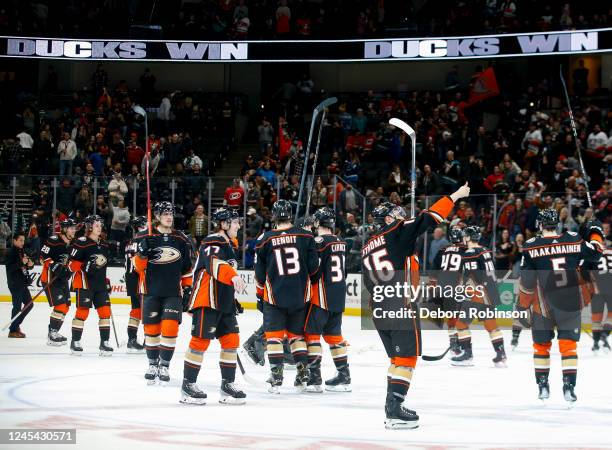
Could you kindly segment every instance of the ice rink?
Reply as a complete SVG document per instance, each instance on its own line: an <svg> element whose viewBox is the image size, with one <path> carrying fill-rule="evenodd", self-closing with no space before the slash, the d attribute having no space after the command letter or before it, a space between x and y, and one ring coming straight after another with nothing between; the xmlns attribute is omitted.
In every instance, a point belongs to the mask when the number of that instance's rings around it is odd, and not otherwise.
<svg viewBox="0 0 612 450"><path fill-rule="evenodd" d="M155 449L180 447L294 449L351 448L443 449L447 448L492 449L506 448L577 449L612 448L610 433L612 425L612 355L594 356L590 350L591 340L585 333L579 345L578 404L569 411L562 397L559 354L555 342L552 356L550 404L544 406L538 403L532 364L530 333L523 333L516 352L509 351L510 331L504 332L509 359L507 369L494 368L491 361L493 353L487 334L479 331L473 335L475 367L451 367L448 359L428 363L420 360L408 395L407 405L420 415L420 428L413 430L386 430L383 425L387 359L375 331L360 331L359 317L345 317L344 335L350 344L349 359L353 383L353 393L298 394L293 387L294 371L285 371L285 386L281 395L268 394L263 387L249 385L238 373L237 381L247 394L247 404L243 406L220 405L217 401L220 376L218 367L219 345L213 342L205 357L198 384L208 393L208 405L202 406L178 404L183 365L183 355L188 343L191 318L185 315L171 369L172 382L167 386L147 386L143 378L147 363L145 355L127 355L123 346L110 358L99 357L97 350L99 339L96 314L92 311L86 325L83 339L84 355L80 357L69 356L68 347L47 347L46 340L49 309L45 303L38 303L22 327L28 339L8 339L3 332L0 353L1 379L0 428L77 428L77 443L64 448L105 449L138 448ZM438 354L447 347L447 333L430 331L423 336L425 354ZM261 323L261 314L250 309L239 317L243 341ZM120 342L125 342L129 307L116 304L113 308ZM254 379L265 381L268 367L259 367L245 361L245 368ZM335 373L327 345L324 344L323 377L328 379ZM0 316L4 324L10 316L10 304L1 303ZM70 335L71 310L61 332ZM37 448L41 446L13 445L16 449Z"/></svg>

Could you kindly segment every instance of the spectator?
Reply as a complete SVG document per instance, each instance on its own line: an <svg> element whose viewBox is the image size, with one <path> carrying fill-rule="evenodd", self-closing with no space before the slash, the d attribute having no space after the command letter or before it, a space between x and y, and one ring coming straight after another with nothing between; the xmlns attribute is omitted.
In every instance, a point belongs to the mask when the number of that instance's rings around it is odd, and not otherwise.
<svg viewBox="0 0 612 450"><path fill-rule="evenodd" d="M440 249L449 244L449 241L446 239L445 234L443 229L439 227L436 227L433 232L433 239L430 244L429 248L428 261L429 267L433 267L434 260Z"/></svg>
<svg viewBox="0 0 612 450"><path fill-rule="evenodd" d="M246 223L246 232L253 236L258 236L261 234L263 226L263 218L257 214L257 210L253 207L249 207L247 212Z"/></svg>
<svg viewBox="0 0 612 450"><path fill-rule="evenodd" d="M608 136L601 129L600 124L595 124L592 131L589 135L587 139L587 146L586 153L592 157L600 159L604 157L607 149Z"/></svg>
<svg viewBox="0 0 612 450"><path fill-rule="evenodd" d="M209 229L209 220L204 210L204 205L198 204L195 209L193 216L189 219L189 232L197 248L199 248L201 241L208 235Z"/></svg>
<svg viewBox="0 0 612 450"><path fill-rule="evenodd" d="M269 144L272 144L274 139L274 130L269 121L266 117L264 117L261 124L257 127L258 133L258 140L261 153L263 154Z"/></svg>
<svg viewBox="0 0 612 450"><path fill-rule="evenodd" d="M446 191L450 192L454 191L459 179L461 172L461 166L459 162L455 159L453 150L449 150L446 155L446 159L443 166L443 170L442 183L445 187Z"/></svg>
<svg viewBox="0 0 612 450"><path fill-rule="evenodd" d="M567 231L578 232L578 225L574 219L569 215L569 211L567 207L563 207L559 213L559 223L556 231L559 235Z"/></svg>
<svg viewBox="0 0 612 450"><path fill-rule="evenodd" d="M133 132L126 151L126 163L131 166L132 165L140 166L142 162L145 155L145 151L137 144L135 133Z"/></svg>
<svg viewBox="0 0 612 450"><path fill-rule="evenodd" d="M109 200L112 205L117 205L118 203L123 201L128 192L128 187L125 181L122 177L120 172L114 172L111 180L108 186Z"/></svg>
<svg viewBox="0 0 612 450"><path fill-rule="evenodd" d="M130 221L130 213L123 199L117 201L117 205L112 207L112 218L110 230L110 240L117 242L117 248L120 249L124 248L126 239L127 239L126 229Z"/></svg>
<svg viewBox="0 0 612 450"><path fill-rule="evenodd" d="M8 224L4 220L0 214L0 259L3 260L6 253L7 247L7 239L12 233L11 229Z"/></svg>
<svg viewBox="0 0 612 450"><path fill-rule="evenodd" d="M494 166L493 173L486 178L484 182L485 188L491 193L498 192L499 188L504 182L504 175L500 170L499 166Z"/></svg>
<svg viewBox="0 0 612 450"><path fill-rule="evenodd" d="M240 210L242 207L244 199L244 190L240 184L240 179L236 178L232 181L232 186L228 187L225 192L224 197L224 205L228 206L228 207Z"/></svg>
<svg viewBox="0 0 612 450"><path fill-rule="evenodd" d="M184 160L183 165L188 173L193 172L195 165L199 168L203 167L203 164L201 158L195 154L193 148L190 148L186 157Z"/></svg>
<svg viewBox="0 0 612 450"><path fill-rule="evenodd" d="M19 144L23 151L23 153L31 153L34 143L34 141L30 134L25 130L23 130L16 136L19 141Z"/></svg>
<svg viewBox="0 0 612 450"><path fill-rule="evenodd" d="M573 90L576 95L581 97L586 95L589 89L588 80L589 70L585 67L584 60L580 59L578 62L578 68L574 69L572 73L573 85Z"/></svg>
<svg viewBox="0 0 612 450"><path fill-rule="evenodd" d="M183 151L183 145L181 141L178 133L173 133L165 149L165 159L167 166L167 172L169 175L173 173L175 168L178 163L182 161Z"/></svg>
<svg viewBox="0 0 612 450"><path fill-rule="evenodd" d="M356 114L352 119L352 128L361 134L365 134L367 129L367 119L362 108L358 108Z"/></svg>
<svg viewBox="0 0 612 450"><path fill-rule="evenodd" d="M312 206L312 212L322 207L327 205L327 188L323 184L321 177L317 177L316 181L313 187L311 194L311 199L310 203Z"/></svg>
<svg viewBox="0 0 612 450"><path fill-rule="evenodd" d="M496 243L495 262L495 268L498 270L504 270L506 271L511 269L517 253L517 248L515 244L510 241L510 232L505 228L501 233L499 241Z"/></svg>
<svg viewBox="0 0 612 450"><path fill-rule="evenodd" d="M70 133L64 131L63 135L63 139L59 142L57 152L59 156L59 175L62 176L66 175L71 176L72 175L73 163L77 155L77 148L75 143L70 137Z"/></svg>
<svg viewBox="0 0 612 450"><path fill-rule="evenodd" d="M83 185L77 196L76 201L74 207L74 211L79 213L80 217L86 217L92 213L93 209L93 199L91 195L90 191L87 185Z"/></svg>
<svg viewBox="0 0 612 450"><path fill-rule="evenodd" d="M73 209L75 200L75 188L71 184L70 179L64 178L61 183L61 186L57 190L57 197L56 201L57 209L62 213L68 216Z"/></svg>
<svg viewBox="0 0 612 450"><path fill-rule="evenodd" d="M276 34L279 36L287 35L290 31L291 11L287 4L287 0L280 0L279 5L276 11Z"/></svg>
<svg viewBox="0 0 612 450"><path fill-rule="evenodd" d="M359 210L358 199L355 193L351 184L347 184L345 189L341 192L340 197L339 206L340 212L348 216L348 213L354 213Z"/></svg>

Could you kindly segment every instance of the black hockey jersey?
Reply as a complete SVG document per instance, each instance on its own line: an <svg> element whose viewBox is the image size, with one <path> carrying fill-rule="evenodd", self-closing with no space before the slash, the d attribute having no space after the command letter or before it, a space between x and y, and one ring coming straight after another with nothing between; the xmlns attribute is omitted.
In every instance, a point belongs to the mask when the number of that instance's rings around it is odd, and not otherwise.
<svg viewBox="0 0 612 450"><path fill-rule="evenodd" d="M89 289L95 291L106 291L106 275L109 252L109 247L107 243L101 240L97 242L84 235L72 243L68 266L73 275L71 288L74 290L79 289ZM92 267L92 270L85 272L88 265Z"/></svg>
<svg viewBox="0 0 612 450"><path fill-rule="evenodd" d="M237 242L228 242L221 234L211 234L203 240L199 249L192 282L193 289L189 309L207 307L229 313L234 311L235 290L231 279L238 275L235 250Z"/></svg>
<svg viewBox="0 0 612 450"><path fill-rule="evenodd" d="M290 228L279 230L273 230L265 233L257 240L256 249L255 275L258 296L271 304L291 310L296 310L302 308L306 302L310 301L311 287L311 277L315 277L319 264L319 260L313 235L299 227L291 226Z"/></svg>
<svg viewBox="0 0 612 450"><path fill-rule="evenodd" d="M70 245L63 240L60 235L54 234L48 238L41 248L41 254L42 268L40 280L43 283L47 283L55 277L51 272L51 267L54 263L59 262L65 265L68 263L68 259L70 252ZM66 270L61 276L61 277L52 281L54 285L64 285L69 282L70 272Z"/></svg>
<svg viewBox="0 0 612 450"><path fill-rule="evenodd" d="M477 295L471 300L491 306L496 306L500 304L500 299L492 254L490 250L480 247L468 248L464 251L462 256L463 284L477 288L473 293Z"/></svg>
<svg viewBox="0 0 612 450"><path fill-rule="evenodd" d="M135 236L134 241L137 245L140 239L148 238L153 240L150 257L144 258L137 254L133 257L133 263L139 275L139 282L138 293L162 297L180 297L182 293L182 286L187 286L191 284L192 252L192 246L189 238L179 231L174 230L170 233L161 233L155 229L152 235L148 236L146 231L139 233Z"/></svg>
<svg viewBox="0 0 612 450"><path fill-rule="evenodd" d="M432 269L430 272L430 279L440 286L450 286L454 288L461 282L462 268L462 256L467 248L464 244L448 244L439 250L434 259Z"/></svg>
<svg viewBox="0 0 612 450"><path fill-rule="evenodd" d="M332 312L343 312L345 308L346 298L346 278L345 265L346 243L334 235L329 234L321 236L315 237L315 241L320 261L319 268L314 278L311 293L311 303Z"/></svg>
<svg viewBox="0 0 612 450"><path fill-rule="evenodd" d="M593 286L594 293L602 295L607 299L612 298L612 248L605 248L602 255L597 262L584 263L584 269L590 274L589 278Z"/></svg>
<svg viewBox="0 0 612 450"><path fill-rule="evenodd" d="M524 243L521 261L519 303L526 308L532 306L535 313L550 317L551 307L567 311L576 311L581 309L584 305L578 274L578 270L581 260L588 262L598 262L602 254L599 246L583 241L577 233L567 231L560 236L540 237L534 237Z"/></svg>

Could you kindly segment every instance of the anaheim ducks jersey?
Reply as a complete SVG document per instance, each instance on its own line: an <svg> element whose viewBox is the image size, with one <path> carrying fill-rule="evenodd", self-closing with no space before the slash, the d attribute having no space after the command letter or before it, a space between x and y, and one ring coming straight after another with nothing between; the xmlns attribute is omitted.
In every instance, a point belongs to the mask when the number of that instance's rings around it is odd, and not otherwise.
<svg viewBox="0 0 612 450"><path fill-rule="evenodd" d="M291 310L296 310L302 308L306 302L310 301L311 287L311 277L315 276L319 264L319 260L313 235L299 227L291 226L290 228L279 230L274 230L264 233L258 240L256 247L255 276L258 295L266 302Z"/></svg>
<svg viewBox="0 0 612 450"><path fill-rule="evenodd" d="M133 258L137 251L137 245L135 241L131 240L126 244L125 251L125 273L124 280L125 278L126 289L127 295L132 296L136 296L139 294L138 289L139 274L137 272L133 262Z"/></svg>
<svg viewBox="0 0 612 450"><path fill-rule="evenodd" d="M311 292L311 303L332 312L343 312L345 308L346 292L346 278L345 265L346 243L334 235L329 234L321 236L315 237L315 241L320 262L318 270L313 281Z"/></svg>
<svg viewBox="0 0 612 450"><path fill-rule="evenodd" d="M551 308L560 309L566 311L579 311L586 303L580 288L581 281L578 275L578 270L581 260L588 262L597 262L602 255L600 246L583 241L577 233L567 231L561 235L545 237L534 237L524 243L521 263L519 301L523 307L533 306L534 312L551 318Z"/></svg>
<svg viewBox="0 0 612 450"><path fill-rule="evenodd" d="M211 234L203 240L199 248L193 276L192 291L189 309L207 307L229 313L234 311L235 290L231 280L237 275L237 263L235 251L237 245L236 241L231 242L226 240L224 236L217 234Z"/></svg>
<svg viewBox="0 0 612 450"><path fill-rule="evenodd" d="M82 289L87 289L95 291L106 291L106 272L109 254L109 245L103 240L95 241L86 236L82 236L72 243L68 266L68 268L73 273L71 290ZM89 260L93 260L97 270L86 273L85 268Z"/></svg>
<svg viewBox="0 0 612 450"><path fill-rule="evenodd" d="M454 287L460 284L462 275L462 258L463 254L467 248L464 244L456 243L458 244L450 244L440 249L434 258L432 270L430 274L430 280L441 286L450 286Z"/></svg>
<svg viewBox="0 0 612 450"><path fill-rule="evenodd" d="M584 268L589 274L590 281L592 285L594 294L599 294L608 299L612 298L612 248L605 248L603 251L601 256L597 262L584 263Z"/></svg>
<svg viewBox="0 0 612 450"><path fill-rule="evenodd" d="M497 306L500 302L500 298L499 293L493 260L492 252L484 247L478 246L479 247L468 248L464 251L462 256L463 284L469 286L481 289L475 289L475 296L470 300L492 306Z"/></svg>
<svg viewBox="0 0 612 450"><path fill-rule="evenodd" d="M364 279L369 292L371 295L375 286L384 285L394 285L398 283L409 283L415 286L419 284L419 258L415 255L417 238L431 227L441 223L450 213L455 203L448 197L443 197L427 210L423 210L416 218L407 220L397 220L387 225L369 239L362 249L361 255L366 272ZM401 300L405 303L408 298L402 295Z"/></svg>
<svg viewBox="0 0 612 450"><path fill-rule="evenodd" d="M150 257L144 258L137 254L133 258L133 263L139 275L138 293L161 297L180 297L182 293L182 286L187 286L191 284L192 248L190 240L182 232L174 230L169 233L161 233L155 229L150 237L145 230L135 236L134 241L137 246L140 239L147 238L153 241Z"/></svg>
<svg viewBox="0 0 612 450"><path fill-rule="evenodd" d="M41 249L42 270L40 279L42 283L47 283L55 277L51 272L50 268L55 262L59 262L65 265L67 264L70 251L70 245L64 241L60 235L54 234L47 239ZM68 283L70 276L70 271L66 271L60 278L53 281L53 284L58 286L62 284Z"/></svg>

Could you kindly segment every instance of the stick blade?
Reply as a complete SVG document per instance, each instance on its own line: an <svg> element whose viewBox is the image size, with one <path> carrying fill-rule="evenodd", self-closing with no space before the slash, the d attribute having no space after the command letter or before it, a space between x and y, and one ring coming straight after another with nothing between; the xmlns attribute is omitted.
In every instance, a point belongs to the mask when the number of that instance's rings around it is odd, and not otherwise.
<svg viewBox="0 0 612 450"><path fill-rule="evenodd" d="M338 99L335 97L331 97L324 100L318 105L317 104L316 110L319 111L323 110L327 108L333 104L337 103Z"/></svg>
<svg viewBox="0 0 612 450"><path fill-rule="evenodd" d="M411 127L405 122L400 119L396 118L392 118L389 120L389 124L398 128L405 132L407 134L413 136L415 135L415 130Z"/></svg>

